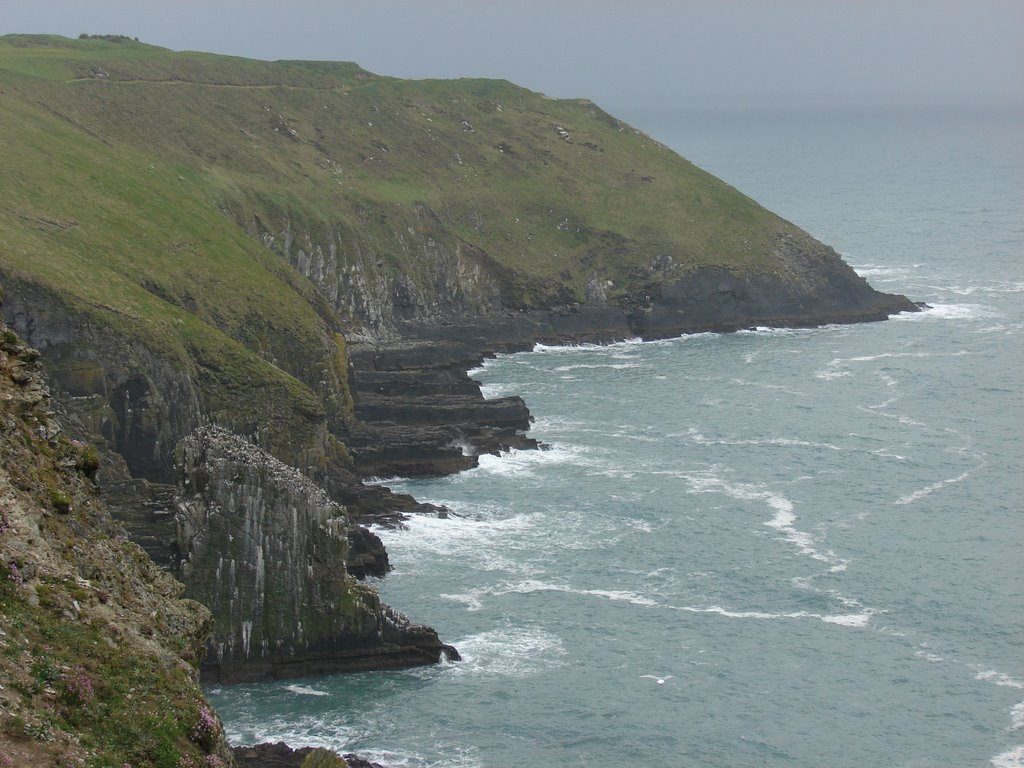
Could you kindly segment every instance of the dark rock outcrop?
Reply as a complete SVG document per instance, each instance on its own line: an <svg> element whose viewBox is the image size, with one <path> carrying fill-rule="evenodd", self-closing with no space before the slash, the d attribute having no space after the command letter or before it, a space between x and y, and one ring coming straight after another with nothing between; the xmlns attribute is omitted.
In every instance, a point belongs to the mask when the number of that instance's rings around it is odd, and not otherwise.
<svg viewBox="0 0 1024 768"><path fill-rule="evenodd" d="M265 743L252 746L236 747L234 751L235 762L238 768L305 768L305 761L312 753L319 751L309 747L293 749L283 742L276 743ZM369 761L353 754L346 754L342 757L349 768L384 768L380 764Z"/></svg>
<svg viewBox="0 0 1024 768"><path fill-rule="evenodd" d="M227 430L204 426L181 442L178 448L178 546L183 555L181 574L187 594L212 609L214 627L202 673L208 679L226 682L431 664L445 657L458 659L457 651L441 642L433 629L412 623L402 614L381 603L374 590L358 583L347 573L348 521L345 510L301 473L276 460Z"/></svg>
<svg viewBox="0 0 1024 768"><path fill-rule="evenodd" d="M439 326L433 338L376 345L350 345L350 353L356 414L362 425L353 432L351 444L356 470L364 476L408 476L450 474L475 466L479 455L514 448L536 448L536 441L526 436L532 418L521 397L484 399L479 386L466 372L479 363L488 343L485 337L446 338L445 331L454 326Z"/></svg>
<svg viewBox="0 0 1024 768"><path fill-rule="evenodd" d="M349 345L355 414L362 420L349 439L357 472L365 476L451 474L476 465L478 454L537 446L526 434L532 417L520 397L485 399L467 372L494 354L527 350L538 342L550 344L607 343L631 338L656 339L703 331L732 331L755 326L799 327L880 320L900 311L917 311L918 307L904 297L876 292L833 252L823 246L821 252L810 255L795 252L787 262L790 274L737 274L721 268L702 268L671 284L654 284L617 306L564 305L544 311L508 312L476 317L451 318L443 322L399 324L399 340Z"/></svg>
<svg viewBox="0 0 1024 768"><path fill-rule="evenodd" d="M132 476L168 483L173 481L173 466L169 460L176 442L203 422L200 392L192 375L177 368L168 357L155 354L142 344L71 309L57 297L37 287L8 279L4 314L11 327L43 354L49 383L62 404L81 424L86 432L124 458Z"/></svg>

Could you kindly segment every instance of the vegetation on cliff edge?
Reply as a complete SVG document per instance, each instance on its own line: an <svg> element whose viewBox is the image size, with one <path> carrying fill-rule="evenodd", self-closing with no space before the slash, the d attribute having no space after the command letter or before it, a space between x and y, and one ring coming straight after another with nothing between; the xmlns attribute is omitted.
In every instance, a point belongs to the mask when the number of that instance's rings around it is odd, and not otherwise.
<svg viewBox="0 0 1024 768"><path fill-rule="evenodd" d="M0 664L0 766L49 766L93 768L128 765L134 768L212 768L231 764L221 726L198 686L196 668L209 627L209 613L197 603L180 599L181 585L151 562L138 546L128 541L97 500L90 476L96 472L96 451L68 439L54 420L36 362L37 356L0 322Z"/></svg>

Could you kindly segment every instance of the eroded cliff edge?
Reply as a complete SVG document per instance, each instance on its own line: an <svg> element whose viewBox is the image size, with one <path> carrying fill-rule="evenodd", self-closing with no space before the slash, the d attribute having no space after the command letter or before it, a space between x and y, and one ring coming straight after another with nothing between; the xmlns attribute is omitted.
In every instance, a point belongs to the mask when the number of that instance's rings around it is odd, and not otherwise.
<svg viewBox="0 0 1024 768"><path fill-rule="evenodd" d="M55 418L37 355L0 321L0 679L0 764L22 766L77 765L149 765L188 764L229 765L232 759L219 721L198 687L198 667L210 629L210 612L200 604L182 597L182 585L153 563L112 519L98 498L93 480L100 459L93 447L71 440Z"/></svg>

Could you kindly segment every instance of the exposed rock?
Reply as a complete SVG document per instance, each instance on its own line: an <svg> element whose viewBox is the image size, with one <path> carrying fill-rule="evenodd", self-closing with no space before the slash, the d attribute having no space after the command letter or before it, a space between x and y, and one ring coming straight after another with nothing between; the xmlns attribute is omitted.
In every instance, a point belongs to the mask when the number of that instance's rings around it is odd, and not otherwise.
<svg viewBox="0 0 1024 768"><path fill-rule="evenodd" d="M349 528L348 535L349 549L348 553L347 566L348 573L359 579L364 579L369 576L378 577L383 577L391 568L387 552L380 538L363 526L354 525Z"/></svg>
<svg viewBox="0 0 1024 768"><path fill-rule="evenodd" d="M202 696L197 668L209 629L209 612L198 603L181 598L182 585L153 563L111 518L97 497L92 478L97 468L94 448L71 440L56 421L38 363L39 356L0 321L0 764L22 766L107 765L196 764L209 756L231 763L221 724Z"/></svg>
<svg viewBox="0 0 1024 768"><path fill-rule="evenodd" d="M488 342L475 334L465 339L456 330L449 339L446 333L457 326L437 326L434 338L373 345L351 345L350 350L355 411L362 423L352 434L351 445L357 471L366 476L406 476L451 474L477 465L477 455L515 448L536 447L536 442L525 434L531 422L529 411L519 396L484 400L478 383L469 378L466 370L477 365Z"/></svg>
<svg viewBox="0 0 1024 768"><path fill-rule="evenodd" d="M293 749L281 742L234 748L234 756L238 768L309 768L305 761L309 759L330 759L331 754L337 759L336 754L327 750L308 748ZM346 754L342 757L349 768L385 768L379 764L369 761L353 754ZM322 755L317 753L327 753Z"/></svg>
<svg viewBox="0 0 1024 768"><path fill-rule="evenodd" d="M374 589L359 584L347 572L348 522L345 510L305 476L224 429L204 426L181 442L177 450L179 474L177 499L178 543L184 558L180 570L187 594L211 608L215 623L203 672L208 679L226 682L428 664L459 656L454 649L441 643L433 629L412 623L404 615L381 603Z"/></svg>
<svg viewBox="0 0 1024 768"><path fill-rule="evenodd" d="M4 314L15 331L40 350L46 362L47 375L55 391L88 432L124 458L133 476L171 483L174 469L168 460L177 441L203 421L201 399L195 380L187 372L176 369L170 359L153 353L144 346L67 308L58 298L28 284L9 281Z"/></svg>

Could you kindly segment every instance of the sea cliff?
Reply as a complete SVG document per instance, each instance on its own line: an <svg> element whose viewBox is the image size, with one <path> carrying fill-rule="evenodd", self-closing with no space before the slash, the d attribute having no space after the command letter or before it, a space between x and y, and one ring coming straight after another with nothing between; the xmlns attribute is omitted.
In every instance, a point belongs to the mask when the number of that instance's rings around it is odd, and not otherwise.
<svg viewBox="0 0 1024 768"><path fill-rule="evenodd" d="M448 474L474 466L480 454L533 446L528 406L518 396L487 400L467 372L488 356L548 343L596 343L763 325L806 326L879 320L917 307L905 297L877 293L827 246L586 100L554 100L499 80L401 82L344 63L259 61L175 52L128 40L12 35L0 39L0 178L8 205L0 213L0 276L15 357L39 355L68 439L95 446L97 497L86 504L114 540L127 535L145 549L129 548L161 610L174 612L183 690L193 690L198 662L206 678L227 681L430 663L458 654L430 629L383 605L359 579L388 572L387 553L367 525L398 525L406 514L446 512L366 481L368 477ZM46 420L26 452L53 453L61 431ZM220 740L198 745L230 760ZM22 585L3 584L17 606ZM23 353L14 331L40 352ZM64 541L91 541L80 527ZM191 716L172 710L179 731ZM36 509L47 521L70 519Z"/></svg>

